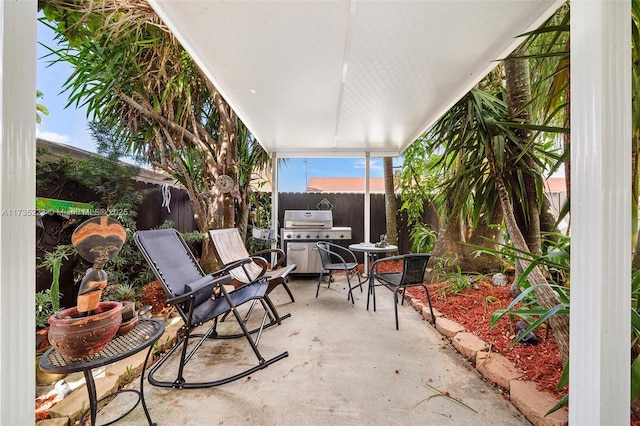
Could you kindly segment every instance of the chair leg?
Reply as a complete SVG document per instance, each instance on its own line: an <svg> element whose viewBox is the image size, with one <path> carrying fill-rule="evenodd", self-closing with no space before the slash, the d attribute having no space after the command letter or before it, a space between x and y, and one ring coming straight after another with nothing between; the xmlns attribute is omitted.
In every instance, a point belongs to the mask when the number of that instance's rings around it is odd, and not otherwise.
<svg viewBox="0 0 640 426"><path fill-rule="evenodd" d="M399 287L395 287L394 290L394 304L395 316L396 330L399 330L398 310L398 291Z"/></svg>
<svg viewBox="0 0 640 426"><path fill-rule="evenodd" d="M290 289L287 284L287 278L285 277L279 277L279 278L271 280L267 289L266 294L270 294L274 289L281 285L282 285L285 290L288 294L292 302L296 302L295 301L294 297Z"/></svg>
<svg viewBox="0 0 640 426"><path fill-rule="evenodd" d="M364 281L360 271L356 269L355 275L357 276L358 281L358 285L354 286L354 288L356 287L360 287L361 292L363 292L362 283L363 285L366 281L365 279Z"/></svg>
<svg viewBox="0 0 640 426"><path fill-rule="evenodd" d="M282 285L288 294L291 300L291 302L295 302L295 301L294 297L290 289L287 284L287 280L285 278L285 280L282 284Z"/></svg>
<svg viewBox="0 0 640 426"><path fill-rule="evenodd" d="M332 271L331 270L323 269L320 273L320 275L318 281L317 289L316 294L316 299L318 296L321 283L325 275L326 274L328 278L328 283L327 288L330 289L331 282L333 281Z"/></svg>
<svg viewBox="0 0 640 426"><path fill-rule="evenodd" d="M432 321L431 321L434 326L435 326L436 322L436 318L434 314L431 301L429 292L426 286L423 284L422 286L424 287L428 302L431 316Z"/></svg>
<svg viewBox="0 0 640 426"><path fill-rule="evenodd" d="M280 316L271 299L266 294L264 297L264 303L261 299L262 306L269 318L269 322L263 326L250 330L249 329L249 334L254 334L261 331L261 328L267 329L275 325L281 325L282 320L292 317L290 313ZM215 328L211 328L213 329L207 333L207 337L214 339L233 339L243 337L245 333L228 334L222 335L218 334ZM249 311L245 316L244 322L245 325L257 300L252 300L252 306ZM233 312L229 311L222 316L225 318ZM191 337L198 337L203 336L200 334L192 334Z"/></svg>
<svg viewBox="0 0 640 426"><path fill-rule="evenodd" d="M316 298L318 297L319 293L320 286L324 275L324 270L322 270L319 275L318 283L317 285Z"/></svg>
<svg viewBox="0 0 640 426"><path fill-rule="evenodd" d="M347 279L348 289L348 293L347 300L351 299L352 303L353 306L354 302L354 299L350 280L350 276L349 271L345 269L345 274Z"/></svg>
<svg viewBox="0 0 640 426"><path fill-rule="evenodd" d="M316 298L318 297L320 286L325 272L324 268L320 273L318 283L317 285Z"/></svg>
<svg viewBox="0 0 640 426"><path fill-rule="evenodd" d="M368 287L367 304L367 311L369 308L369 304L370 296L372 296L373 300L373 308L374 312L376 311L376 307L375 288L375 282L372 273L369 277L368 281L369 281Z"/></svg>
<svg viewBox="0 0 640 426"><path fill-rule="evenodd" d="M281 321L291 315L290 314L284 317L280 317L275 307L275 306L267 294L264 297L264 302L266 302L266 307L263 303L264 308L267 313L270 311L272 312L275 318L270 318L270 322L274 322L280 325L281 325Z"/></svg>
<svg viewBox="0 0 640 426"><path fill-rule="evenodd" d="M210 333L211 332L207 332L190 352L186 356L186 351L189 341L189 337L196 337L187 333L184 337L148 371L147 379L151 385L162 387L169 387L179 389L188 389L213 387L229 383L259 371L278 361L288 357L288 352L284 352L272 358L265 360L260 353L249 335L245 334L258 360L257 365L234 375L221 379L205 382L187 382L183 376L183 371L185 366ZM181 349L180 362L176 379L173 381L165 381L156 379L155 374L172 356L179 349ZM242 323L241 326L247 331ZM182 349L179 345L183 345Z"/></svg>

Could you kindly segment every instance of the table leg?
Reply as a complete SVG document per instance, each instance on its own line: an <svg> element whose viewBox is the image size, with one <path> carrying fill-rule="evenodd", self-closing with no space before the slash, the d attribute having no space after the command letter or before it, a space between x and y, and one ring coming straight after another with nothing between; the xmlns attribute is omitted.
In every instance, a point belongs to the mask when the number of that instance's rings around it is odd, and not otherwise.
<svg viewBox="0 0 640 426"><path fill-rule="evenodd" d="M139 391L132 389L120 390L104 397L103 399L112 397L119 393L128 392L135 393L138 397L138 401L126 412L116 419L104 424L104 426L110 425L118 421L127 416L130 412L134 410L138 403L141 402L145 415L150 426L156 426L156 423L152 422L146 403L144 396L144 375L148 361L153 350L153 344L147 352L140 376L140 389ZM83 425L85 424L84 418L89 410L90 411L91 419L91 425L96 426L97 410L97 405L102 399L98 400L95 386L95 382L91 370L85 370L84 372L87 390L89 394L90 408L84 411L79 423Z"/></svg>
<svg viewBox="0 0 640 426"><path fill-rule="evenodd" d="M375 260L375 253L369 251L365 251L367 252L364 252L364 272L363 276L364 278L368 278L370 274L370 268L373 263Z"/></svg>
<svg viewBox="0 0 640 426"><path fill-rule="evenodd" d="M369 258L370 260L369 252L365 252L364 255L364 271L365 277L368 277L369 265L370 265Z"/></svg>
<svg viewBox="0 0 640 426"><path fill-rule="evenodd" d="M157 424L152 422L150 415L147 408L144 396L144 388L145 372L147 364L152 352L154 345L150 346L142 368L140 379L140 396L144 412L150 426L154 426Z"/></svg>
<svg viewBox="0 0 640 426"><path fill-rule="evenodd" d="M374 313L376 310L375 286L373 272L371 269L369 272L369 289L371 293L371 295L373 299L373 303ZM377 253L372 252L368 252L370 259L371 268L373 268L373 264L377 258Z"/></svg>
<svg viewBox="0 0 640 426"><path fill-rule="evenodd" d="M95 384L91 369L87 369L89 370L84 370L84 374L85 378L86 386L89 396L90 411L91 419L91 425L94 426L96 425L97 409L97 398ZM80 423L84 425L84 417L80 419Z"/></svg>

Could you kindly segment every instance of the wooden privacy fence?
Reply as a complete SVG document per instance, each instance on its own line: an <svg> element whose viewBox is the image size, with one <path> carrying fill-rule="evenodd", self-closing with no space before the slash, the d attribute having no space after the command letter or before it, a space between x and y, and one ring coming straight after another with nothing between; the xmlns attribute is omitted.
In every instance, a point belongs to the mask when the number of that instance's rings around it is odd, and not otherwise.
<svg viewBox="0 0 640 426"><path fill-rule="evenodd" d="M278 205L278 221L279 225L283 224L284 210L317 210L318 204L325 200L332 204L334 227L352 227L352 240L338 242L342 245L347 246L352 243L363 242L365 234L364 229L364 193L319 193L308 192L304 193L280 193ZM380 235L386 233L385 194L370 194L370 230L371 242L379 242ZM409 230L407 224L407 215L399 210L401 205L399 197L396 198L398 209L397 216L399 253L406 253L410 252ZM425 204L425 210L423 222L438 230L438 219L437 214ZM358 253L359 260L362 261L362 254Z"/></svg>
<svg viewBox="0 0 640 426"><path fill-rule="evenodd" d="M343 226L352 228L352 239L338 242L346 247L350 244L364 241L364 194L350 193L279 193L278 223L283 224L284 210L316 210L318 204L324 200L332 204L334 226ZM153 184L136 181L133 186L139 191L151 189L138 208L136 221L138 230L156 228L167 220L173 221L175 228L182 232L189 232L197 229L190 204L188 194L185 190L170 186L164 191L169 191L170 197L168 208L162 204L166 199L161 186ZM45 252L54 249L57 244L68 244L74 227L65 225L66 219L59 216L45 216L37 232L37 254L41 259ZM371 194L370 210L371 242L377 242L381 234L386 233L385 210L385 194ZM397 215L399 247L400 254L410 252L410 245L406 214L398 211ZM90 191L79 193L73 184L70 188L56 194L56 198L90 202L98 200L98 195ZM51 277L49 273L41 269L37 273L37 290L44 290L50 285ZM438 224L437 215L426 207L423 221L437 230ZM61 276L63 281L72 281L73 265L65 263ZM67 304L72 302L75 292L66 292L64 299ZM358 259L363 262L362 253L357 253ZM400 206L399 198L396 203Z"/></svg>

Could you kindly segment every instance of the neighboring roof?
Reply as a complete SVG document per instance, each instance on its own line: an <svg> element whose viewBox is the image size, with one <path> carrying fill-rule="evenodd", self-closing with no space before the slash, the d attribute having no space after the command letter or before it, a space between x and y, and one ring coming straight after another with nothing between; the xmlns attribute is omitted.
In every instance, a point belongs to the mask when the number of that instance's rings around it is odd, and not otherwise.
<svg viewBox="0 0 640 426"><path fill-rule="evenodd" d="M315 177L308 180L306 192L326 192L349 193L364 193L364 178L356 177ZM552 177L545 180L545 186L546 192L557 192L562 193L566 192L566 185L564 177ZM370 193L384 193L384 178L370 178Z"/></svg>
<svg viewBox="0 0 640 426"><path fill-rule="evenodd" d="M326 192L349 193L365 193L365 181L363 177L316 177L314 178L310 178L307 184L306 192ZM370 193L385 193L384 178L370 178Z"/></svg>
<svg viewBox="0 0 640 426"><path fill-rule="evenodd" d="M46 153L37 157L42 161L57 161L66 156L76 160L85 161L94 156L100 155L72 146L56 142L38 138L36 142L37 149L44 149ZM168 184L177 188L183 188L176 181L165 173L156 171L149 168L139 167L139 171L138 175L135 179L142 182L159 185ZM120 162L126 166L133 167L131 164Z"/></svg>
<svg viewBox="0 0 640 426"><path fill-rule="evenodd" d="M550 177L545 180L545 188L547 192L559 192L563 193L566 192L566 182L565 177Z"/></svg>
<svg viewBox="0 0 640 426"><path fill-rule="evenodd" d="M76 160L84 161L89 159L90 157L100 155L72 146L63 144L58 142L50 141L38 138L36 141L38 149L45 149L46 153L38 156L38 159L45 161L56 161L66 156ZM134 179L142 182L159 185L167 184L177 188L186 189L176 181L176 180L157 168L138 166L139 170L138 176ZM271 192L271 172L269 168L259 176L255 173L252 179L253 190L260 192ZM129 163L121 162L124 166L131 166Z"/></svg>

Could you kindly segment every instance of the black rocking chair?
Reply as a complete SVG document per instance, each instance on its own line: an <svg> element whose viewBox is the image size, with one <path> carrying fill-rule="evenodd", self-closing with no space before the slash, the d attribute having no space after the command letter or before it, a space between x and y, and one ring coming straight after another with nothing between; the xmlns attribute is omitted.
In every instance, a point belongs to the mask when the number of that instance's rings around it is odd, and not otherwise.
<svg viewBox="0 0 640 426"><path fill-rule="evenodd" d="M404 290L409 287L422 286L425 290L431 314L432 321L435 326L435 318L429 293L427 287L423 282L425 270L431 254L405 254L407 255L394 256L376 260L371 266L371 273L369 279L369 286L367 300L367 311L369 308L369 300L372 295L373 299L373 309L376 311L375 286L384 286L393 291L394 300L396 331L399 329L398 312L398 293L401 288L403 291L402 304L404 304ZM385 262L394 262L398 260L402 260L402 272L381 272L386 268L382 268Z"/></svg>
<svg viewBox="0 0 640 426"><path fill-rule="evenodd" d="M153 385L162 387L185 388L203 388L221 385L247 376L270 365L288 356L286 351L268 360L263 357L257 347L264 328L278 323L291 314L280 317L274 314L275 310L269 298L265 295L268 285L267 279L259 279L232 290L225 288L233 281L229 271L236 268L242 268L252 260L243 259L212 274L205 275L188 247L178 232L173 229L137 231L133 238L152 270L168 296L167 306L174 306L184 323L178 332L178 340L173 348L149 371L148 380ZM220 379L209 381L187 381L184 377L184 368L201 346L209 339L235 338L245 336L257 359L257 364L241 372ZM181 347L177 376L173 381L157 380L155 375L159 368L169 359ZM217 330L218 323L231 312L241 327L242 333L230 335L220 335ZM257 303L265 310L259 326L253 330L247 329L247 322ZM211 327L203 334L193 333L194 328L213 320ZM243 316L239 313L238 307L249 302L248 312ZM200 338L193 348L187 353L191 337ZM199 376L207 372L198 372Z"/></svg>

